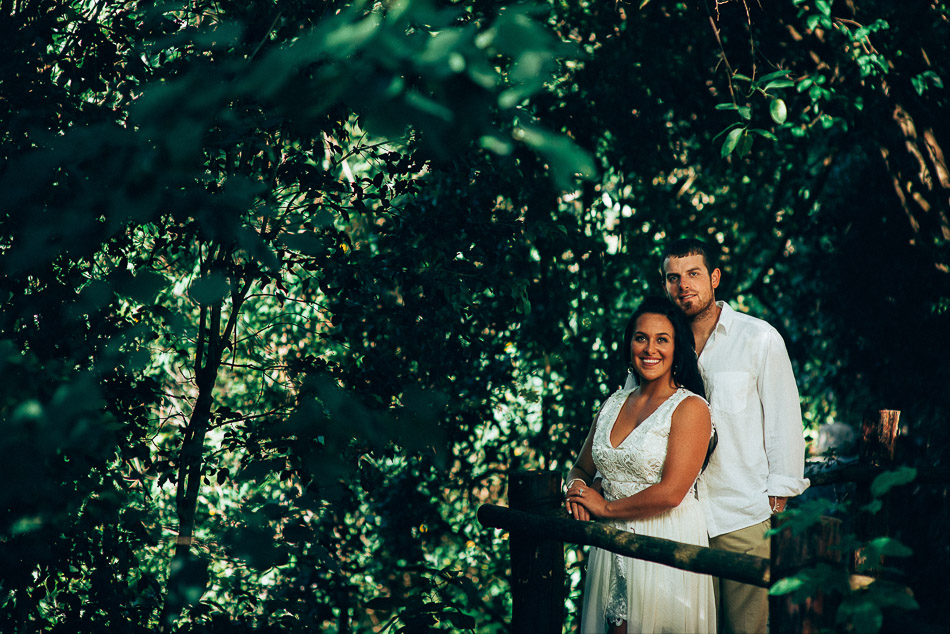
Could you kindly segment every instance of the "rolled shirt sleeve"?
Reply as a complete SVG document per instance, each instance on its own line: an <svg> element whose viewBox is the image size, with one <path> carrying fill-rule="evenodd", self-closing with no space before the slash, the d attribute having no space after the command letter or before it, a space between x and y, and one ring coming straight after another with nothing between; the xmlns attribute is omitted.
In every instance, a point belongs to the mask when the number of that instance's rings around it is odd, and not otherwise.
<svg viewBox="0 0 950 634"><path fill-rule="evenodd" d="M779 333L770 327L767 334L760 374L757 379L757 385L762 405L765 448L768 462L767 492L769 496L790 497L800 495L810 484L804 476L804 458L805 450L800 399L789 357L784 343Z"/></svg>

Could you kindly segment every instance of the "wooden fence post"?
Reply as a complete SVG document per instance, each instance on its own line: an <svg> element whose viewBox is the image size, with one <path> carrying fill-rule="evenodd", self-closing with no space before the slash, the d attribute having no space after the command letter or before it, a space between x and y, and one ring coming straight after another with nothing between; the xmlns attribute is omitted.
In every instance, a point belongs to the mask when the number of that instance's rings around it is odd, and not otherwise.
<svg viewBox="0 0 950 634"><path fill-rule="evenodd" d="M861 438L859 449L859 459L863 463L887 467L893 465L895 458L895 449L899 426L900 410L879 410L865 416L863 420Z"/></svg>
<svg viewBox="0 0 950 634"><path fill-rule="evenodd" d="M863 420L861 437L859 447L859 463L887 469L894 467L896 443L899 430L900 410L880 410L867 413ZM877 513L864 517L861 522L855 525L854 531L859 540L867 540L875 537L890 536L892 523L889 493L885 498L883 506ZM856 569L860 566L864 573L876 576L882 572L884 565L884 560L867 561L867 552L862 548L857 548L854 553L853 563ZM868 504L872 498L869 484L857 486L856 503L859 507Z"/></svg>
<svg viewBox="0 0 950 634"><path fill-rule="evenodd" d="M565 567L563 542L546 539L538 539L529 535L512 532L509 537L511 570L512 612L512 632L524 632L561 634L565 609L564 594ZM521 471L509 474L508 483L508 500L510 508L531 513L543 513L552 511L562 505L561 476L557 473L541 471Z"/></svg>
<svg viewBox="0 0 950 634"><path fill-rule="evenodd" d="M835 567L842 565L843 554L839 547L841 538L841 520L824 516L820 522L810 527L805 534L793 534L790 528L785 528L771 537L771 579L773 583L783 578L793 575L802 569L824 561ZM770 634L809 634L833 630L840 596L819 591L800 603L793 602L790 595L770 596Z"/></svg>

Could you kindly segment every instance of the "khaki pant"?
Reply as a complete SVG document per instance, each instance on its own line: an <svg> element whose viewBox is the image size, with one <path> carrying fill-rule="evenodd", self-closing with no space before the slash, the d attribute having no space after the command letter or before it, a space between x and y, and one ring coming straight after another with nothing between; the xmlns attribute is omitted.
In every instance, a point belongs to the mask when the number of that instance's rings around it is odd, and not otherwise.
<svg viewBox="0 0 950 634"><path fill-rule="evenodd" d="M719 634L763 634L767 632L768 614L768 598L767 589L733 581L715 578L714 585L718 614ZM710 539L710 547L733 552L749 554L768 559L770 555L770 538L764 534L771 528L771 518L764 522Z"/></svg>

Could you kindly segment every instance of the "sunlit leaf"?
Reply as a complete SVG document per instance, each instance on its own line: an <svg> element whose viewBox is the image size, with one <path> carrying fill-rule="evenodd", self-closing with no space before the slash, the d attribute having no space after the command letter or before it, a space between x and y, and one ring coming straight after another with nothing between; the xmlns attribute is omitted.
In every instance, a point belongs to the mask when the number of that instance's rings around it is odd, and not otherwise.
<svg viewBox="0 0 950 634"><path fill-rule="evenodd" d="M481 146L490 151L501 156L509 155L512 150L512 144L508 141L497 136L491 135L484 135L479 141Z"/></svg>
<svg viewBox="0 0 950 634"><path fill-rule="evenodd" d="M775 123L780 125L786 122L787 114L787 109L784 100L777 98L772 100L769 107L771 117Z"/></svg>
<svg viewBox="0 0 950 634"><path fill-rule="evenodd" d="M781 579L772 585L769 589L769 595L774 596L780 596L794 592L804 587L806 583L805 579L798 576L792 576Z"/></svg>
<svg viewBox="0 0 950 634"><path fill-rule="evenodd" d="M764 87L763 90L767 91L773 89L777 89L795 86L796 82L786 79L781 79L768 82Z"/></svg>

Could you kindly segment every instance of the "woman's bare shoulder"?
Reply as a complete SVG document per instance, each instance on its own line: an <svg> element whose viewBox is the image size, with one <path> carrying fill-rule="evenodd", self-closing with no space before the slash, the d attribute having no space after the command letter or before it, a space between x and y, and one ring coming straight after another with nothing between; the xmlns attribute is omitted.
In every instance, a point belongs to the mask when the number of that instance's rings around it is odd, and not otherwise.
<svg viewBox="0 0 950 634"><path fill-rule="evenodd" d="M710 420L710 412L707 402L701 397L691 393L687 398L684 399L678 404L673 413L674 419L679 418L690 420L697 419L706 421Z"/></svg>

